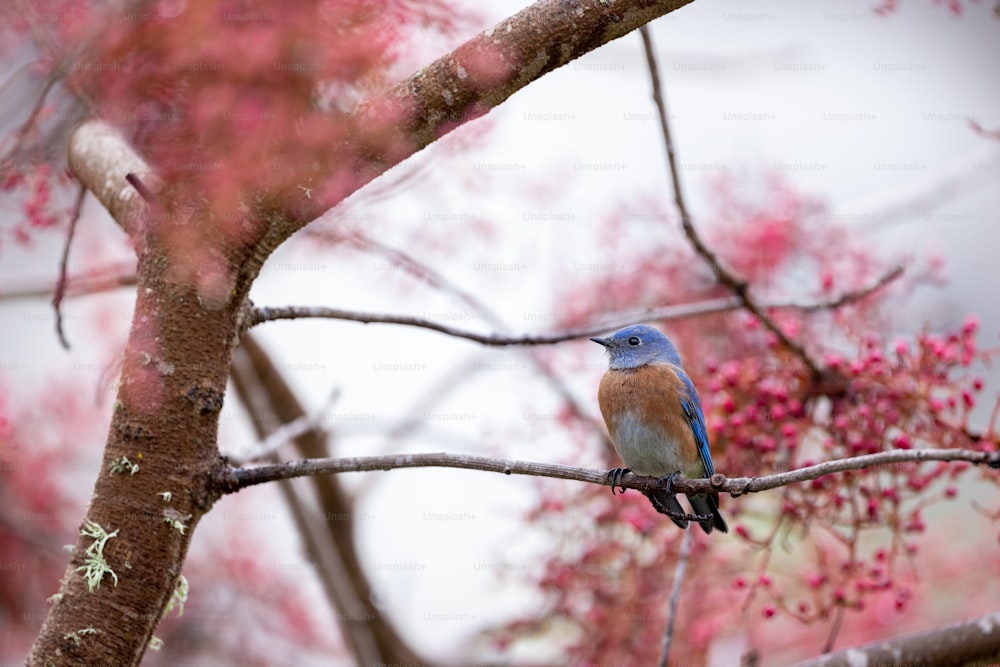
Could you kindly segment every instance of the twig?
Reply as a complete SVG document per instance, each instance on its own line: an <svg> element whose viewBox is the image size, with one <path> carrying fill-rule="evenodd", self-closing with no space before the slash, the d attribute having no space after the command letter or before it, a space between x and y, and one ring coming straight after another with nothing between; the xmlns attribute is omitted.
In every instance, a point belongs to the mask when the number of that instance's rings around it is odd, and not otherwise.
<svg viewBox="0 0 1000 667"><path fill-rule="evenodd" d="M844 605L839 605L836 610L834 621L827 639L822 650L822 654L828 654L832 651L841 627L845 611Z"/></svg>
<svg viewBox="0 0 1000 667"><path fill-rule="evenodd" d="M64 77L68 70L67 60L58 63L48 76L36 99L32 109L24 123L14 132L16 139L10 150L3 156L4 160L12 157L14 162L18 162L18 156L25 139L36 124L49 94L55 85ZM10 76L8 82L17 74L27 69L35 63L30 63Z"/></svg>
<svg viewBox="0 0 1000 667"><path fill-rule="evenodd" d="M264 322L284 319L321 318L353 321L367 324L372 323L393 324L423 328L455 337L469 340L488 346L531 346L552 344L605 332L611 328L616 328L614 324L603 324L567 330L559 333L515 336L476 333L418 317L366 313L329 308L320 306L312 307L287 306L255 308L249 324L253 326ZM656 312L656 317L646 318L661 320L727 311L737 308L738 304L719 300L691 305L669 307ZM622 322L621 327L635 322L634 315ZM668 314L662 311L674 311Z"/></svg>
<svg viewBox="0 0 1000 667"><path fill-rule="evenodd" d="M225 466L218 470L214 483L220 493L232 493L256 484L313 475L423 467L445 467L478 470L497 473L539 476L572 480L602 485L610 485L607 471L573 467L555 464L505 460L451 453L427 453L363 457L307 459L249 468L235 468ZM709 479L678 479L673 482L673 490L687 495L713 491L729 493L734 496L764 491L794 483L810 481L829 474L862 469L879 465L926 461L965 461L980 464L990 464L1000 461L1000 453L961 449L928 449L896 450L830 461L798 469L761 477L746 477L728 478L720 473ZM636 489L645 492L662 489L659 479L628 473L616 482L616 487Z"/></svg>
<svg viewBox="0 0 1000 667"><path fill-rule="evenodd" d="M586 326L555 333L515 336L476 333L418 317L377 314L315 306L258 307L254 309L248 325L252 327L265 322L290 319L315 318L351 321L367 324L371 323L392 324L424 328L455 337L469 340L488 346L531 346L552 344L605 332L640 321L665 321L721 313L745 307L738 296L609 315L602 321ZM903 267L895 267L868 286L859 290L847 292L830 300L807 304L790 302L763 304L762 309L794 309L809 312L833 309L867 297L902 275Z"/></svg>
<svg viewBox="0 0 1000 667"><path fill-rule="evenodd" d="M155 203L155 196L151 190L145 185L137 174L131 172L126 175L125 179L145 201L149 204Z"/></svg>
<svg viewBox="0 0 1000 667"><path fill-rule="evenodd" d="M305 415L277 427L269 433L266 437L256 448L244 455L227 454L227 460L236 465L241 465L268 457L292 442L296 438L309 431L321 429L323 418L329 411L340 395L340 390L334 390L322 408L312 415Z"/></svg>
<svg viewBox="0 0 1000 667"><path fill-rule="evenodd" d="M685 202L679 176L674 144L671 136L655 52L648 26L644 25L639 29L643 42L652 84L652 95L658 114L666 151L669 172L674 193L674 198L685 234L696 251L709 266L719 282L732 290L740 300L743 307L752 314L788 348L800 358L810 370L814 378L821 378L830 372L823 369L811 358L802 345L788 337L749 295L749 286L746 281L738 277L723 265L718 257L704 242L695 228Z"/></svg>
<svg viewBox="0 0 1000 667"><path fill-rule="evenodd" d="M500 319L478 299L429 265L404 251L361 234L355 232L342 236L343 240L360 249L380 255L389 262L401 268L412 276L432 287L445 292L477 313L493 327L499 327Z"/></svg>
<svg viewBox="0 0 1000 667"><path fill-rule="evenodd" d="M60 263L59 274L53 295L52 302L55 312L56 331L63 348L69 350L70 346L63 330L63 321L61 309L61 304L65 295L67 280L67 269L69 254L77 223L81 215L83 204L87 190L81 183L79 188L72 215L70 220L65 243Z"/></svg>
<svg viewBox="0 0 1000 667"><path fill-rule="evenodd" d="M122 287L133 286L137 283L133 264L131 268L116 269L112 268L106 270L104 275L88 273L67 278L63 298L70 298L109 291ZM40 299L49 297L54 293L55 287L51 286L31 286L11 289L7 291L0 291L0 301L24 299Z"/></svg>
<svg viewBox="0 0 1000 667"><path fill-rule="evenodd" d="M389 261L394 262L415 277L434 287L447 293L477 314L496 331L501 332L507 328L501 318L472 294L449 280L427 264L400 250L357 234L352 234L349 238L352 242L381 254ZM527 351L526 357L538 373L544 377L552 389L567 406L574 417L589 425L606 440L603 422L586 413L577 399L567 388L562 378L533 351ZM611 451L610 440L605 441L607 451Z"/></svg>
<svg viewBox="0 0 1000 667"><path fill-rule="evenodd" d="M660 667L667 667L676 620L676 614L681 588L684 578L691 547L693 530L687 530L683 535L668 607L668 616L661 653Z"/></svg>
<svg viewBox="0 0 1000 667"><path fill-rule="evenodd" d="M1000 140L1000 129L995 129L991 130L986 128L974 119L968 117L967 123L974 132L985 138L995 140Z"/></svg>
<svg viewBox="0 0 1000 667"><path fill-rule="evenodd" d="M839 296L826 301L806 305L788 306L806 312L814 312L824 310L835 310L850 303L862 300L903 275L904 271L904 266L896 266L886 272L870 285L857 290L845 292ZM763 309L771 309L776 307L766 304L760 304ZM779 305L778 308L784 307Z"/></svg>

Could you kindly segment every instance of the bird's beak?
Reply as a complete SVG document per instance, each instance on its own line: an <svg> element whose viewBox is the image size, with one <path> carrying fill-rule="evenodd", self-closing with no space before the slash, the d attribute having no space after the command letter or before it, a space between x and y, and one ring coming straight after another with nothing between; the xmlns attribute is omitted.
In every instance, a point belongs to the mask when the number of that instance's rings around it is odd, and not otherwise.
<svg viewBox="0 0 1000 667"><path fill-rule="evenodd" d="M612 343L611 339L599 337L591 337L590 340L603 346L607 348L611 347Z"/></svg>

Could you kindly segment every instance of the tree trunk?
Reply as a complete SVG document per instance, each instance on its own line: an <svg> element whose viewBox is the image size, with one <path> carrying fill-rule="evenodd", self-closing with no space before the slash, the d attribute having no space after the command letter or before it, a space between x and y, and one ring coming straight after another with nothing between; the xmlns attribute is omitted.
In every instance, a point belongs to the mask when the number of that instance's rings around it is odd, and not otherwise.
<svg viewBox="0 0 1000 667"><path fill-rule="evenodd" d="M27 662L31 665L113 665L138 664L177 582L196 524L216 499L205 493L203 480L218 461L216 436L231 357L237 338L240 308L250 284L248 276L232 290L231 298L224 304L203 300L190 280L177 280L167 267L169 251L154 244L139 253L136 305L104 456L86 519L110 534L102 555L118 580L106 572L93 590L87 590L87 551L97 540L81 532L58 595Z"/></svg>

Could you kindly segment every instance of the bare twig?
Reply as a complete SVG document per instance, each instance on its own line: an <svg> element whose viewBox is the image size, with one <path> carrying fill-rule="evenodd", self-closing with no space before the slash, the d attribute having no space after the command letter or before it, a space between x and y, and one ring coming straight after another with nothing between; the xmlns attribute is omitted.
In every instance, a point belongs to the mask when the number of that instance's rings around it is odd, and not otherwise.
<svg viewBox="0 0 1000 667"><path fill-rule="evenodd" d="M987 129L977 121L975 119L969 118L967 122L973 131L983 137L994 140L1000 140L1000 129Z"/></svg>
<svg viewBox="0 0 1000 667"><path fill-rule="evenodd" d="M418 317L379 314L344 310L318 306L255 307L249 326L277 320L310 318L332 319L368 323L392 324L424 328L455 337L469 340L488 346L528 346L547 345L601 333L640 321L666 321L727 312L745 307L738 296L609 315L602 320L591 325L549 334L510 336L472 332ZM833 309L866 298L903 274L903 267L895 267L863 289L847 292L830 300L813 303L796 303L792 302L763 304L759 307L770 309L795 309L809 312Z"/></svg>
<svg viewBox="0 0 1000 667"><path fill-rule="evenodd" d="M668 616L661 653L660 667L667 667L676 621L676 615L680 593L685 574L691 547L693 530L685 531L682 540L668 607Z"/></svg>
<svg viewBox="0 0 1000 667"><path fill-rule="evenodd" d="M474 295L451 281L424 262L403 251L358 234L351 234L344 238L360 247L380 254L418 279L448 294L478 315L497 332L506 332L507 327L501 318ZM589 425L606 440L606 451L612 450L602 422L588 413L566 386L562 377L558 374L534 351L528 351L525 356L538 373L546 380L552 389L566 405L574 417Z"/></svg>
<svg viewBox="0 0 1000 667"><path fill-rule="evenodd" d="M218 476L214 481L220 493L233 493L249 486L272 481L313 475L423 467L445 467L478 470L496 473L541 476L610 486L607 471L587 469L554 464L494 459L484 457L445 453L426 453L363 457L307 459L249 468L234 468L226 466L218 471ZM1000 460L1000 453L961 449L928 449L896 450L830 461L798 469L761 477L727 478L720 473L709 479L679 479L673 482L673 490L687 495L713 491L729 493L734 496L764 491L795 483L810 481L826 475L880 465L927 461L963 461L981 464L994 464ZM627 473L615 486L649 492L662 488L659 479Z"/></svg>
<svg viewBox="0 0 1000 667"><path fill-rule="evenodd" d="M146 202L147 204L151 204L155 203L155 196L151 190L143 183L139 175L132 173L128 173L125 177L126 180Z"/></svg>
<svg viewBox="0 0 1000 667"><path fill-rule="evenodd" d="M68 350L70 346L64 332L61 305L63 299L65 295L67 280L67 269L69 254L77 223L81 215L83 204L87 190L81 183L79 188L72 215L70 220L65 243L60 263L58 279L54 291L52 301L55 313L56 332L63 347Z"/></svg>
<svg viewBox="0 0 1000 667"><path fill-rule="evenodd" d="M479 300L425 262L418 259L409 253L356 232L343 235L343 240L360 249L380 255L388 261L428 285L443 291L478 314L492 326L497 327L500 323L499 318Z"/></svg>
<svg viewBox="0 0 1000 667"><path fill-rule="evenodd" d="M834 620L830 632L822 650L822 654L829 654L833 649L842 624L845 611L844 605L839 605L836 610Z"/></svg>
<svg viewBox="0 0 1000 667"><path fill-rule="evenodd" d="M483 334L472 332L418 317L365 313L322 307L291 307L255 308L250 326L273 320L308 318L320 318L344 320L366 323L394 324L424 328L455 337L469 340L488 346L528 346L552 344L605 332L615 326L604 323L587 327L567 330L559 333L515 336L505 336L497 334ZM671 314L657 313L659 320L732 310L739 305L726 301L712 301L698 304L672 307L663 310L676 311ZM620 325L634 323L634 315Z"/></svg>
<svg viewBox="0 0 1000 667"><path fill-rule="evenodd" d="M718 282L732 290L740 300L743 308L752 314L789 349L798 356L809 369L814 377L819 378L829 373L812 359L801 344L791 339L764 311L749 295L749 285L723 265L719 258L705 243L694 226L686 205L680 182L674 144L671 136L656 56L648 26L644 25L639 29L643 42L652 84L652 95L658 114L666 151L669 172L674 193L674 198L685 234L696 251L710 267Z"/></svg>
<svg viewBox="0 0 1000 667"><path fill-rule="evenodd" d="M13 133L16 138L13 146L3 157L5 161L11 157L16 163L23 144L26 138L37 123L49 94L57 83L65 76L68 69L68 60L57 63L47 77L44 84L35 101L32 109L24 123ZM15 75L28 70L36 62L26 65L8 79L8 84Z"/></svg>
<svg viewBox="0 0 1000 667"><path fill-rule="evenodd" d="M90 272L66 278L63 298L71 298L114 290L123 287L134 286L136 282L134 264L130 267L119 268L111 267L99 273ZM51 296L57 287L47 285L43 286L22 287L6 290L0 290L0 301L26 299L43 299Z"/></svg>
<svg viewBox="0 0 1000 667"><path fill-rule="evenodd" d="M244 455L226 454L227 459L234 465L241 465L269 457L288 445L301 435L310 431L322 429L322 423L325 416L339 397L339 390L334 390L322 408L312 415L304 415L274 428L253 450Z"/></svg>
<svg viewBox="0 0 1000 667"><path fill-rule="evenodd" d="M896 266L886 272L870 285L857 290L849 291L829 300L812 304L792 305L786 306L807 312L815 312L825 310L835 310L841 307L864 299L876 292L891 282L901 277L904 272L904 266ZM761 304L761 308L768 309L785 307L780 305L776 306Z"/></svg>

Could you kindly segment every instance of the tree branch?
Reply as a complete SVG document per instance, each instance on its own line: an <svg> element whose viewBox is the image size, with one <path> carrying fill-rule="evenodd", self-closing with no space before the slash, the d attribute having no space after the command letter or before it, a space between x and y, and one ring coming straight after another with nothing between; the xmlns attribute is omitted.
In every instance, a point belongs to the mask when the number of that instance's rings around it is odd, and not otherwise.
<svg viewBox="0 0 1000 667"><path fill-rule="evenodd" d="M835 298L813 304L791 305L786 307L795 308L807 312L813 312L825 310L834 310L854 302L861 301L902 276L904 272L904 268L901 264L888 270L870 285L857 290L848 291ZM760 304L763 309L783 308L787 306L778 305Z"/></svg>
<svg viewBox="0 0 1000 667"><path fill-rule="evenodd" d="M156 180L151 169L133 149L117 130L101 121L91 120L80 124L73 132L70 138L68 153L68 162L70 170L83 185L93 193L127 234L132 237L136 231L136 220L144 211L146 205L138 191L125 180L130 173L142 175L145 179L146 184Z"/></svg>
<svg viewBox="0 0 1000 667"><path fill-rule="evenodd" d="M719 283L731 289L741 302L743 308L750 312L809 368L814 378L823 378L831 373L813 360L801 344L791 339L750 296L748 283L724 266L717 255L707 246L694 226L686 205L681 186L674 145L670 130L655 52L648 27L644 25L640 28L652 84L652 95L659 117L675 201L685 234L696 251L709 266Z"/></svg>
<svg viewBox="0 0 1000 667"><path fill-rule="evenodd" d="M375 603L372 588L358 555L355 537L355 499L343 489L340 478L316 475L305 486L286 481L279 485L299 530L308 560L312 563L334 610L343 639L358 664L433 664L426 657L418 655L400 636L391 620ZM289 426L307 415L305 409L267 352L252 335L246 335L235 353L232 368L233 385L237 396L252 415L254 428L260 436L285 431L284 438L289 437ZM332 437L326 430L312 429L293 437L293 443L300 456L314 458L329 456L328 440Z"/></svg>
<svg viewBox="0 0 1000 667"><path fill-rule="evenodd" d="M52 303L55 313L56 331L63 348L69 350L70 346L64 332L61 304L66 292L67 278L67 269L68 261L76 226L80 218L87 189L81 184L78 189L78 193L70 220L67 235L60 262L59 274L52 298Z"/></svg>
<svg viewBox="0 0 1000 667"><path fill-rule="evenodd" d="M358 131L355 146L378 145L383 142L387 124L406 139L407 146L395 145L391 151L384 151L355 170L356 181L349 190L354 191L449 132L486 113L532 82L605 44L628 34L646 23L688 4L693 0L540 0L471 39L382 94L370 99L353 114ZM282 215L300 227L332 208L351 192L336 192L325 194L290 193Z"/></svg>
<svg viewBox="0 0 1000 667"><path fill-rule="evenodd" d="M248 323L251 327L268 321L309 318L333 319L366 323L393 324L423 328L490 346L532 346L553 344L597 334L631 324L638 320L665 321L719 313L744 308L743 300L733 297L648 309L636 312L614 314L599 322L587 326L550 334L511 336L477 333L417 317L367 313L316 306L259 307L254 309ZM847 292L830 300L810 304L790 303L760 304L761 309L795 309L810 312L833 309L866 298L903 274L903 267L897 266L863 289Z"/></svg>
<svg viewBox="0 0 1000 667"><path fill-rule="evenodd" d="M426 453L363 457L308 459L247 468L236 468L226 465L216 470L210 483L219 494L233 493L256 484L299 477L337 473L370 471L422 467L450 467L500 473L539 476L571 480L609 486L608 472L553 464L495 459L451 453ZM994 466L1000 463L1000 453L961 449L928 449L896 450L831 461L761 477L745 477L729 478L719 473L709 479L679 479L673 482L673 489L679 493L691 494L712 491L729 493L734 496L764 491L795 483L810 481L829 474L889 464L929 461L963 461ZM628 473L615 486L646 492L657 490L661 485L658 479Z"/></svg>
<svg viewBox="0 0 1000 667"><path fill-rule="evenodd" d="M917 633L913 633L850 648L799 663L794 667L852 667L856 665L920 665L924 667L993 664L1000 656L1000 611L982 617Z"/></svg>
<svg viewBox="0 0 1000 667"><path fill-rule="evenodd" d="M136 277L134 266L118 268L110 267L99 272L91 272L66 278L64 288L63 298L71 298L114 290L123 287L131 287L136 285ZM57 289L58 286L30 286L15 288L0 292L0 301L26 299L38 299L51 298Z"/></svg>

